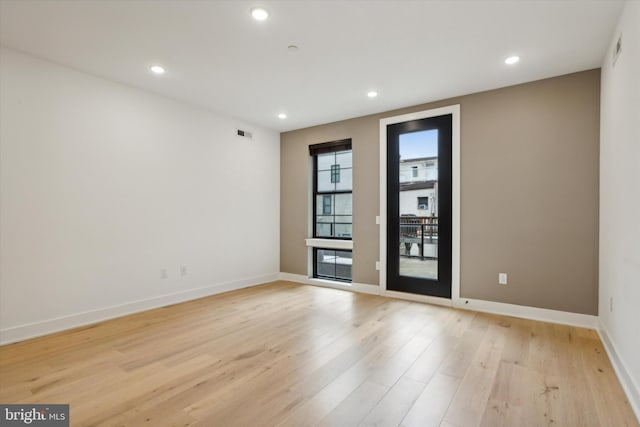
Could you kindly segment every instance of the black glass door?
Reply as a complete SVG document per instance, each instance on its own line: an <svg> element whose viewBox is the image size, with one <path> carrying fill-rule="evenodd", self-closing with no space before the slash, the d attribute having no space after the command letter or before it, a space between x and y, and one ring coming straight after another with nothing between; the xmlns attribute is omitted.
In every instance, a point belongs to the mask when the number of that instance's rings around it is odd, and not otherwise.
<svg viewBox="0 0 640 427"><path fill-rule="evenodd" d="M405 292L451 298L451 271L452 149L452 114L387 125L387 289Z"/></svg>

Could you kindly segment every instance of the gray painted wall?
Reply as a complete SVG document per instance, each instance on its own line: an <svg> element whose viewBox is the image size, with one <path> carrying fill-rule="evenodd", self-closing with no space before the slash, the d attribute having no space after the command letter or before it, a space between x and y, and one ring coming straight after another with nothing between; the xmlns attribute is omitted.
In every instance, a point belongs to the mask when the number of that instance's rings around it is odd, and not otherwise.
<svg viewBox="0 0 640 427"><path fill-rule="evenodd" d="M309 181L308 145L347 138L352 138L354 171L353 198L353 281L378 285L378 272L375 267L379 252L379 231L374 219L379 212L379 122L382 118L454 104L461 105L461 297L472 298L587 314L597 314L598 298L598 217L600 70L596 69L495 90L289 132L281 134L281 223L280 268L282 272L307 275L307 251L304 240L307 236ZM509 286L497 285L498 272L509 273Z"/></svg>

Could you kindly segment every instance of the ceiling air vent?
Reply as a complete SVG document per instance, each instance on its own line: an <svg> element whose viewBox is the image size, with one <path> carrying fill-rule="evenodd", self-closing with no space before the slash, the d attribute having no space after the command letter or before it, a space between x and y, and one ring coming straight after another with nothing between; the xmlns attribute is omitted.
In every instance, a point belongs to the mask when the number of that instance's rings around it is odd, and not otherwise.
<svg viewBox="0 0 640 427"><path fill-rule="evenodd" d="M252 138L252 134L250 132L238 129L237 131L237 135L242 137L251 138Z"/></svg>

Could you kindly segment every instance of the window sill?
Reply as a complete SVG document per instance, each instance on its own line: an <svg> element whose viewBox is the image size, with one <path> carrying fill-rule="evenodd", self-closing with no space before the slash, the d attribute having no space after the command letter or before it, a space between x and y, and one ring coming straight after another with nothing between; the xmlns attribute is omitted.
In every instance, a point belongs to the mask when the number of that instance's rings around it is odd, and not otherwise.
<svg viewBox="0 0 640 427"><path fill-rule="evenodd" d="M337 281L323 278L319 278L309 277L307 282L312 285L319 286L329 287L337 289L342 289L349 290L353 287L351 282Z"/></svg>
<svg viewBox="0 0 640 427"><path fill-rule="evenodd" d="M319 238L309 238L305 240L307 247L313 247L330 249L334 249L353 250L353 241L351 240L324 239Z"/></svg>

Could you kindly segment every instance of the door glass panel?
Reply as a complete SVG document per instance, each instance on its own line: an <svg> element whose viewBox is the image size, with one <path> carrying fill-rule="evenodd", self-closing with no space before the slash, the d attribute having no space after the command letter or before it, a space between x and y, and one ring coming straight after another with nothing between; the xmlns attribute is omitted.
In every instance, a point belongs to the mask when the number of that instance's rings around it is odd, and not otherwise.
<svg viewBox="0 0 640 427"><path fill-rule="evenodd" d="M400 245L399 258L399 275L438 280L438 129L404 133L399 135L399 150L400 154L399 173L399 239Z"/></svg>

